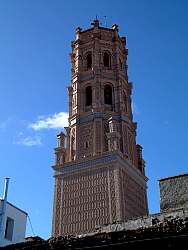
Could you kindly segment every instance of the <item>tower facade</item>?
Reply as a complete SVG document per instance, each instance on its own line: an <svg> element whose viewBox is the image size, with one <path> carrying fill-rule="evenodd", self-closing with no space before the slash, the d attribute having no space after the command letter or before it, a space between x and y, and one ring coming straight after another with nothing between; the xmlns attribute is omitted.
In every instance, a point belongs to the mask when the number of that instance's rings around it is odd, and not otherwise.
<svg viewBox="0 0 188 250"><path fill-rule="evenodd" d="M99 27L99 20L94 20L91 28L83 31L78 27L76 31L76 39L72 43L72 51L71 55L72 69L72 77L70 86L68 87L69 97L69 126L64 128L66 133L61 132L57 137L58 144L55 150L55 165L53 165L55 180L52 236L72 234L71 235L87 233L94 231L97 226L124 220L133 217L147 215L148 211L146 185L147 180L144 169L144 161L142 157L142 147L136 144L136 125L133 121L131 105L131 98L132 84L128 81L127 68L127 59L128 51L126 47L126 41L125 37L120 37L118 33L118 26L114 25L110 28Z"/></svg>

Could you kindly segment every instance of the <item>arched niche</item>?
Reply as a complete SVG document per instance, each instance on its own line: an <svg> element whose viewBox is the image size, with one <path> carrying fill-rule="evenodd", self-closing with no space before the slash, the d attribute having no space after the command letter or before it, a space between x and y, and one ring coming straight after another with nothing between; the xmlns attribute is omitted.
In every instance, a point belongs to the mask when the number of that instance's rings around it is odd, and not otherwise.
<svg viewBox="0 0 188 250"><path fill-rule="evenodd" d="M92 105L92 88L90 85L86 87L85 90L85 106L88 107Z"/></svg>
<svg viewBox="0 0 188 250"><path fill-rule="evenodd" d="M104 67L108 68L108 70L111 66L111 56L109 52L105 51L103 55L103 63Z"/></svg>
<svg viewBox="0 0 188 250"><path fill-rule="evenodd" d="M110 84L105 84L104 89L104 100L105 110L111 110L112 112L113 108L113 86Z"/></svg>
<svg viewBox="0 0 188 250"><path fill-rule="evenodd" d="M92 53L90 52L88 52L86 56L86 66L87 70L91 69L92 67Z"/></svg>

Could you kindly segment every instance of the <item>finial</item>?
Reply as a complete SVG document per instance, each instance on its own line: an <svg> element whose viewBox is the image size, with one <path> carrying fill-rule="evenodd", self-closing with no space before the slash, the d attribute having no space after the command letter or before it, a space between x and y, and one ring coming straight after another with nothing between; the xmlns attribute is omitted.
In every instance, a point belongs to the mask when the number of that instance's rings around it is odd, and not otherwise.
<svg viewBox="0 0 188 250"><path fill-rule="evenodd" d="M118 30L118 25L117 24L113 24L112 27L112 29L118 31L119 29Z"/></svg>
<svg viewBox="0 0 188 250"><path fill-rule="evenodd" d="M91 24L92 25L95 27L99 27L99 21L97 16L96 14L96 19L94 20L93 21Z"/></svg>
<svg viewBox="0 0 188 250"><path fill-rule="evenodd" d="M78 33L82 31L83 30L79 27L76 28L76 33Z"/></svg>
<svg viewBox="0 0 188 250"><path fill-rule="evenodd" d="M57 136L58 143L58 147L64 147L65 145L65 134L62 132L60 132Z"/></svg>

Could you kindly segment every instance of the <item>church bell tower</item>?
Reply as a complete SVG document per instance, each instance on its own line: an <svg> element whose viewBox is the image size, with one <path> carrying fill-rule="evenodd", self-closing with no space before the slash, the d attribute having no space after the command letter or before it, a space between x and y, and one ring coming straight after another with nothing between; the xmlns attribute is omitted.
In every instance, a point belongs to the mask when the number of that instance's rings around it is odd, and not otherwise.
<svg viewBox="0 0 188 250"><path fill-rule="evenodd" d="M118 33L118 26L114 25L110 28L100 27L98 19L93 21L92 27L86 30L79 28L76 29L76 39L72 43L71 64L72 62L72 74L71 83L68 88L69 96L69 126L57 136L58 144L55 150L55 165L53 165L55 181L53 219L52 232L53 236L64 235L76 235L86 233L93 232L97 226L108 224L148 214L146 185L147 179L145 175L145 170L144 161L142 157L142 147L136 143L136 124L133 120L131 105L131 100L132 84L128 81L127 68L127 59L128 51L125 37L120 37Z"/></svg>

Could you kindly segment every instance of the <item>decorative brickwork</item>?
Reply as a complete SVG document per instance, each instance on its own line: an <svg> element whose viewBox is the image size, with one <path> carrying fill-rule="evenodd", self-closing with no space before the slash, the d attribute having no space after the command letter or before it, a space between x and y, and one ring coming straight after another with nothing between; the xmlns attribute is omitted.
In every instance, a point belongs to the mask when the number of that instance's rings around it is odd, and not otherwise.
<svg viewBox="0 0 188 250"><path fill-rule="evenodd" d="M146 199L144 187L139 183L132 177L123 169L121 169L121 175L120 173L121 179L121 190L123 209L123 218L125 219L142 215L145 215L145 211L147 210L147 201Z"/></svg>
<svg viewBox="0 0 188 250"><path fill-rule="evenodd" d="M62 181L62 187L63 191L62 196L62 204L60 213L62 213L61 222L62 227L61 228L60 235L71 234L78 234L95 231L96 226L103 224L109 223L109 201L108 178L108 171L103 169L96 170L88 171L86 172L76 173L73 175L69 175L63 176Z"/></svg>
<svg viewBox="0 0 188 250"><path fill-rule="evenodd" d="M58 137L58 145L55 150L56 158L55 164L53 167L55 171L55 184L54 199L53 222L52 235L80 234L94 231L97 226L123 220L135 216L144 215L148 214L146 188L146 183L147 179L144 173L144 160L142 159L141 146L136 146L136 125L133 121L131 106L131 98L132 84L128 81L127 68L127 59L128 51L126 47L126 41L124 37L120 37L118 33L118 25L113 25L112 29L99 26L99 21L95 20L92 24L92 28L82 31L80 27L76 29L76 40L72 42L72 51L71 55L72 69L72 74L71 85L68 89L69 93L69 126L65 128L67 134L61 133Z"/></svg>
<svg viewBox="0 0 188 250"><path fill-rule="evenodd" d="M53 220L53 234L55 235L59 235L60 233L60 229L61 223L60 225L61 220L60 218L61 210L61 206L62 198L61 200L62 196L61 198L62 190L61 192L62 188L62 181L61 176L60 178L56 178L55 183L54 201Z"/></svg>

